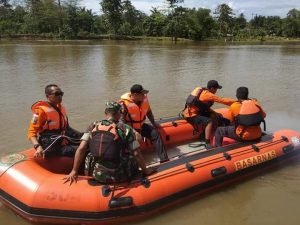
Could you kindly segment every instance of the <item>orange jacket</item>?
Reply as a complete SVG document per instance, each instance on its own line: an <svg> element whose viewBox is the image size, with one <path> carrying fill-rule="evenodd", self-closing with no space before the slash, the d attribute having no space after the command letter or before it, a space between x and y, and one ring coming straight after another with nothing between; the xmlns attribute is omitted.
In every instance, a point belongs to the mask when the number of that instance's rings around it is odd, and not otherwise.
<svg viewBox="0 0 300 225"><path fill-rule="evenodd" d="M209 90L205 89L204 88L199 97L199 101L205 104L207 104L208 108L209 109L213 104L215 102L227 105L231 105L232 103L236 101L236 100L229 98L222 98L212 93ZM200 114L201 112L201 110L200 108L194 105L189 105L184 109L183 114L183 116L186 117L193 117ZM192 94L194 97L201 87L197 87L192 91L191 96ZM202 109L203 110L208 110L206 109Z"/></svg>
<svg viewBox="0 0 300 225"><path fill-rule="evenodd" d="M61 105L56 106L60 110L61 114L61 116L48 102L44 101L39 101L35 103L34 103L31 108L33 112L33 116L29 126L28 133L28 135L27 133L28 139L35 136L36 138L38 134L41 134L46 131L57 131L62 132L66 129L67 123L67 119L66 112L65 108Z"/></svg>
<svg viewBox="0 0 300 225"><path fill-rule="evenodd" d="M142 102L140 106L139 106L134 102L132 101L131 97L131 93L124 93L126 94L122 95L120 100L119 101L123 106L124 107L123 112L123 120L124 118L126 124L128 124L135 129L140 130L146 118L147 113L150 111L150 107L147 96L145 95Z"/></svg>
<svg viewBox="0 0 300 225"><path fill-rule="evenodd" d="M262 131L260 126L247 126L237 125L236 130L236 134L242 138L244 140L254 140L260 137L261 137ZM240 114L240 110L242 106L242 102L238 101L231 105L229 111L231 115L231 122L234 122L235 118ZM261 110L261 112L264 119L266 116L266 114L261 108L257 101L253 100L251 101L255 101L255 103Z"/></svg>

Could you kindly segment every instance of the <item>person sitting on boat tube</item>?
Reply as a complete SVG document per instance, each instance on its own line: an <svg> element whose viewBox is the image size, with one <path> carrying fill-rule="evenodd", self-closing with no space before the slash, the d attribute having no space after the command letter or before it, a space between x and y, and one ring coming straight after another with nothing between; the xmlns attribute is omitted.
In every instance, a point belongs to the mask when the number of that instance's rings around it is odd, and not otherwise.
<svg viewBox="0 0 300 225"><path fill-rule="evenodd" d="M218 89L222 89L222 86L215 80L209 80L206 88L198 87L195 88L188 97L186 101L185 107L182 114L187 121L191 124L198 129L198 127L204 125L205 127L205 144L207 149L211 149L210 140L211 136L213 132L213 126L217 127L217 119L218 115L215 111L210 108L215 102L223 104L230 106L236 100L229 98L222 98L215 95Z"/></svg>
<svg viewBox="0 0 300 225"><path fill-rule="evenodd" d="M76 152L74 160L73 168L69 175L63 179L71 184L76 180L80 166L86 154L87 149L89 151L85 160L85 174L93 177L101 183L109 184L112 183L124 182L130 180L139 174L139 166L144 174L145 175L149 175L155 171L151 168L147 168L143 157L140 152L139 143L136 139L135 131L128 125L119 121L121 114L121 105L116 102L107 102L105 110L105 119L100 121L96 121L89 126L86 133L82 136L80 145Z"/></svg>
<svg viewBox="0 0 300 225"><path fill-rule="evenodd" d="M138 132L144 137L149 138L154 144L159 158L161 163L169 160L169 159L160 135L157 129L158 125L155 122L154 116L150 107L148 99L146 94L150 91L144 89L142 85L138 84L134 84L130 89L130 93L126 93L121 96L119 102L122 106L122 121L134 128ZM145 122L147 116L150 121L152 126L146 123Z"/></svg>
<svg viewBox="0 0 300 225"><path fill-rule="evenodd" d="M227 137L239 141L248 141L257 139L261 137L262 131L260 125L261 122L264 122L264 118L266 117L266 114L256 100L247 98L249 92L247 87L239 87L236 91L236 96L238 100L229 107L229 113L231 118L231 122L235 125L222 127L218 127L215 133L215 143L216 147L222 146L223 137Z"/></svg>
<svg viewBox="0 0 300 225"><path fill-rule="evenodd" d="M79 140L82 134L69 126L65 108L62 104L62 99L64 92L55 84L50 84L45 87L45 94L47 98L47 101L39 101L33 104L31 108L33 112L33 116L30 123L27 135L33 146L36 150L34 156L37 157L54 154L58 154L64 156L74 156L77 147L74 143L69 141Z"/></svg>

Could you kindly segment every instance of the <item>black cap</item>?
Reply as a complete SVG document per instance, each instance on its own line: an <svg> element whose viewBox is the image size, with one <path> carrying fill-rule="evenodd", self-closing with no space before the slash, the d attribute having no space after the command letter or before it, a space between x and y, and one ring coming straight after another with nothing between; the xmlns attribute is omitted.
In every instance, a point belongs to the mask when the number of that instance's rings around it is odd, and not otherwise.
<svg viewBox="0 0 300 225"><path fill-rule="evenodd" d="M209 82L208 80L207 87L209 89L213 88L222 89L222 86L220 85L219 84L216 80L210 80Z"/></svg>
<svg viewBox="0 0 300 225"><path fill-rule="evenodd" d="M144 89L142 85L138 84L135 84L131 87L130 92L133 93L137 93L146 94L150 91Z"/></svg>

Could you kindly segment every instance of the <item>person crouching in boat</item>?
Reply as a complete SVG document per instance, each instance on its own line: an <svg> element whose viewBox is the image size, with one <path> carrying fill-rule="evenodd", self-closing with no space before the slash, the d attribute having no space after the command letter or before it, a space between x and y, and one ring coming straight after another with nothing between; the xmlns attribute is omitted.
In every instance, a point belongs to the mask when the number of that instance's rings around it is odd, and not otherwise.
<svg viewBox="0 0 300 225"><path fill-rule="evenodd" d="M247 87L239 87L236 91L236 96L238 100L230 106L229 111L232 123L235 125L223 127L218 127L215 133L215 143L216 147L222 146L223 137L227 137L239 141L248 141L257 139L261 137L262 131L260 125L261 122L264 122L264 118L266 117L266 114L256 100L247 98L249 92Z"/></svg>
<svg viewBox="0 0 300 225"><path fill-rule="evenodd" d="M229 98L222 98L217 96L216 93L218 89L222 89L222 86L215 80L209 80L206 88L198 87L194 89L188 97L186 101L185 108L182 113L185 119L197 129L200 126L205 126L205 144L207 149L209 149L213 146L210 145L210 139L213 132L213 125L217 126L217 118L222 116L216 114L216 112L210 108L215 102L220 103L226 105L231 105L236 100Z"/></svg>
<svg viewBox="0 0 300 225"><path fill-rule="evenodd" d="M129 126L119 121L121 114L121 105L116 102L107 102L105 110L105 119L100 121L96 121L89 126L86 133L82 136L80 145L76 152L74 160L73 168L69 175L63 179L71 184L76 181L81 163L86 155L86 151L90 150L85 160L85 175L92 176L101 183L109 184L128 181L135 177L139 172L139 166L144 174L144 175L148 175L155 171L151 168L147 168L144 159L141 154L139 148L139 143L136 139L135 131Z"/></svg>
<svg viewBox="0 0 300 225"><path fill-rule="evenodd" d="M62 98L64 94L60 88L55 84L50 84L45 87L45 94L47 98L47 101L39 101L33 104L31 108L33 112L33 116L30 123L27 135L33 146L36 151L34 155L36 157L45 156L53 154L57 154L70 157L74 156L77 146L69 140L79 140L82 134L69 126L65 108L62 104ZM69 141L65 140L68 136Z"/></svg>

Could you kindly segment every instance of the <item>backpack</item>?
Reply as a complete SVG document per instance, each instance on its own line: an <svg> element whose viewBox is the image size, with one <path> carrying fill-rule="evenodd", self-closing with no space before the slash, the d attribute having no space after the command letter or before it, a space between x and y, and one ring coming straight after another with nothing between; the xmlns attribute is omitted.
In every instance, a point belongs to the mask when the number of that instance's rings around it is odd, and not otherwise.
<svg viewBox="0 0 300 225"><path fill-rule="evenodd" d="M122 153L123 147L124 146L120 137L118 133L118 128L117 124L113 123L105 124L103 122L99 123L98 123L92 131L92 137L89 142L89 148L91 153L94 157L98 157L104 160L106 160L118 162L120 161L120 157Z"/></svg>

